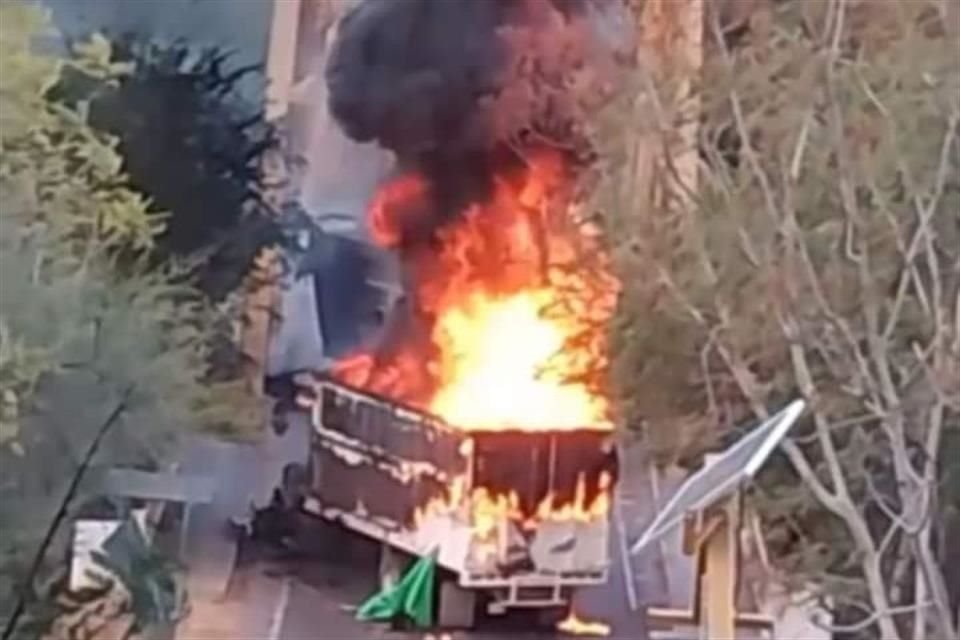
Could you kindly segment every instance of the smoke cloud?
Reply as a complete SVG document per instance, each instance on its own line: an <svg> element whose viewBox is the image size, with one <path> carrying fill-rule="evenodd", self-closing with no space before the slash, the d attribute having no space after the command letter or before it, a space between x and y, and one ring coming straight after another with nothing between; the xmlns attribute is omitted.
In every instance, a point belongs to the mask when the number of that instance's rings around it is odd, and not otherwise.
<svg viewBox="0 0 960 640"><path fill-rule="evenodd" d="M417 235L461 211L468 203L484 200L491 191L493 172L521 159L524 148L541 143L546 135L552 144L577 151L576 82L590 75L591 63L596 57L596 42L588 25L592 0L366 0L342 19L326 70L331 112L348 136L360 142L374 141L397 154L399 172L417 172L430 186L424 214L417 216ZM614 6L616 0L600 0Z"/></svg>

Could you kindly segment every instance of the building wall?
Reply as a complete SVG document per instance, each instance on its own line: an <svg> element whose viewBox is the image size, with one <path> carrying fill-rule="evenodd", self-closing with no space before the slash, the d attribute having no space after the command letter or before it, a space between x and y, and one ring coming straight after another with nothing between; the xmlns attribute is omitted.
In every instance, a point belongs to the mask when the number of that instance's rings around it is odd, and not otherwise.
<svg viewBox="0 0 960 640"><path fill-rule="evenodd" d="M393 165L393 155L374 143L360 144L350 139L344 134L327 109L328 95L323 73L329 52L336 35L336 21L363 0L304 0L298 48L295 83L298 87L293 97L289 119L290 132L294 140L294 147L304 162L300 199L306 210L318 217L325 228L330 226L322 220L325 214L344 214L356 218L356 235L363 236L365 210L378 185L389 175ZM330 231L343 232L340 228Z"/></svg>

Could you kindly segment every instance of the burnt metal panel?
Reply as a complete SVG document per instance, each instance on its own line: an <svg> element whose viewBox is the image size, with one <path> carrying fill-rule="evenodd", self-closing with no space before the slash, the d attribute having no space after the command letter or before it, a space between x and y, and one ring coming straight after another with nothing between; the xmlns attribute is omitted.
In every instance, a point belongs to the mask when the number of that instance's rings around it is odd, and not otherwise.
<svg viewBox="0 0 960 640"><path fill-rule="evenodd" d="M601 474L606 471L614 481L616 477L616 462L615 449L608 443L609 433L593 430L540 432L510 431L473 433L474 447L474 485L487 487L498 493L516 492L523 512L530 515L547 495L553 493L557 505L574 500L578 480L583 476L588 504L598 493Z"/></svg>
<svg viewBox="0 0 960 640"><path fill-rule="evenodd" d="M399 406L339 384L327 382L320 386L318 399L321 403L321 428L313 431L311 487L313 493L325 506L356 512L360 504L367 515L388 520L399 526L411 526L416 509L424 506L432 499L446 496L450 479L465 472L467 461L459 448L466 436L450 429L434 418Z"/></svg>
<svg viewBox="0 0 960 640"><path fill-rule="evenodd" d="M582 473L585 480L585 498L588 504L596 497L599 489L600 478L603 473L609 474L611 481L615 483L618 477L619 466L615 448L609 434L601 431L585 431L559 433L554 441L556 449L553 487L563 502L572 498L575 491L578 478Z"/></svg>
<svg viewBox="0 0 960 640"><path fill-rule="evenodd" d="M505 494L516 492L523 512L530 515L546 495L549 488L551 434L517 431L477 433L473 434L474 452L473 485L488 488L493 494Z"/></svg>
<svg viewBox="0 0 960 640"><path fill-rule="evenodd" d="M530 516L548 495L553 495L556 507L573 500L581 477L584 482L588 504L598 495L602 473L609 473L615 481L617 470L615 451L608 432L593 430L535 432L516 430L489 432L458 432L431 415L413 410L338 383L326 382L319 386L317 399L321 404L320 423L313 433L311 491L325 505L391 522L398 526L412 526L415 511L434 498L447 498L451 479L472 469L471 486L486 488L497 494L517 493L522 511ZM462 451L473 451L469 462ZM473 447L461 447L469 439Z"/></svg>
<svg viewBox="0 0 960 640"><path fill-rule="evenodd" d="M429 464L450 475L461 474L465 467L465 459L459 452L464 436L448 427L436 419L356 391L340 385L325 383L321 388L320 394L322 427L395 459L411 462Z"/></svg>
<svg viewBox="0 0 960 640"><path fill-rule="evenodd" d="M327 441L314 443L311 454L312 472L310 476L311 491L325 507L358 513L388 521L398 528L412 526L415 510L428 502L432 498L444 496L446 492L446 485L435 477L423 474L405 479L397 473L397 467L384 459L376 459L348 447Z"/></svg>

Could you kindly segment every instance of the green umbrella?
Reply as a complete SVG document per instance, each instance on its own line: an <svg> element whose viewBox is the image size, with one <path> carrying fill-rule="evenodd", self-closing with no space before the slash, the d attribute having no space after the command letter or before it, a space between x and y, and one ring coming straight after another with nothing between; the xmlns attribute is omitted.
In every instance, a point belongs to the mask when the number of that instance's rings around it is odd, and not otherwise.
<svg viewBox="0 0 960 640"><path fill-rule="evenodd" d="M433 599L436 563L436 551L422 557L410 568L398 583L372 596L361 605L357 611L356 618L362 621L388 621L403 613L421 627L430 627L433 623Z"/></svg>

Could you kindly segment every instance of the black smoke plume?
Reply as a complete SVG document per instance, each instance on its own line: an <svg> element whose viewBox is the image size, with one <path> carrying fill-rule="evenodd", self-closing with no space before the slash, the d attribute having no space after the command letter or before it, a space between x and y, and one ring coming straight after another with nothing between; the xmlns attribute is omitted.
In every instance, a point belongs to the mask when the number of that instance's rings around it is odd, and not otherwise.
<svg viewBox="0 0 960 640"><path fill-rule="evenodd" d="M375 141L396 154L400 171L417 171L430 183L430 227L456 213L470 202L483 201L490 191L492 175L506 164L518 162L534 137L542 144L545 131L557 146L576 150L575 118L565 102L567 75L583 65L581 26L591 0L365 0L342 19L326 71L331 113L350 137L361 142Z"/></svg>

